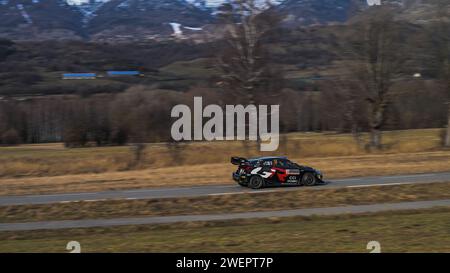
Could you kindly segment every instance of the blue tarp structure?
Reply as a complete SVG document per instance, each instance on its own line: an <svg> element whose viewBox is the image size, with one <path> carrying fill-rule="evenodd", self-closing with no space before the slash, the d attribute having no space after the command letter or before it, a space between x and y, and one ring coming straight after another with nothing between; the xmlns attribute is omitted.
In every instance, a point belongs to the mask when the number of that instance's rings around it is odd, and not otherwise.
<svg viewBox="0 0 450 273"><path fill-rule="evenodd" d="M83 79L96 78L96 73L65 73L64 75L63 73L63 78L66 79Z"/></svg>
<svg viewBox="0 0 450 273"><path fill-rule="evenodd" d="M107 75L110 76L137 76L141 74L139 71L107 71Z"/></svg>
<svg viewBox="0 0 450 273"><path fill-rule="evenodd" d="M95 73L66 73L64 74L63 75L63 79L93 79L97 78L97 74ZM140 71L107 71L106 73L108 77L127 76L140 76L142 75ZM103 74L99 75L102 76L102 75Z"/></svg>

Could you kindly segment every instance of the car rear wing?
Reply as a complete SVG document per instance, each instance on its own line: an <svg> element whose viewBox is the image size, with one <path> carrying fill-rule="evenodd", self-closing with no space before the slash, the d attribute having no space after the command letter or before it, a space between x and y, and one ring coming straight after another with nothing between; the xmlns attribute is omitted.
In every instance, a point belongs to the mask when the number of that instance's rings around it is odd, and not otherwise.
<svg viewBox="0 0 450 273"><path fill-rule="evenodd" d="M231 163L234 165L242 165L249 162L248 161L246 158L238 157L231 157Z"/></svg>

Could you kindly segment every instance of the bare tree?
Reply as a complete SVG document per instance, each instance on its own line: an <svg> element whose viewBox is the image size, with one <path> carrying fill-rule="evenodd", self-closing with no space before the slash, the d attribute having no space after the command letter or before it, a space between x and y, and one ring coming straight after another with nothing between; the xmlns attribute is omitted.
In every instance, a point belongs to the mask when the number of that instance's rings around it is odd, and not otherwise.
<svg viewBox="0 0 450 273"><path fill-rule="evenodd" d="M449 12L450 6L448 0L435 0L435 6L437 9L436 16L437 20L434 22L433 27L431 41L434 46L435 64L437 66L438 76L444 89L446 90L447 102L447 127L444 142L444 147L450 147L450 16Z"/></svg>
<svg viewBox="0 0 450 273"><path fill-rule="evenodd" d="M355 60L354 75L359 82L362 90L360 94L368 104L368 120L370 132L370 141L369 146L380 150L382 142L382 128L385 122L386 116L386 109L389 103L392 99L392 87L395 76L399 73L402 63L402 56L400 46L401 33L399 24L393 18L393 10L389 7L379 6L375 6L362 26L359 33L360 39L355 43L354 52L356 56Z"/></svg>
<svg viewBox="0 0 450 273"><path fill-rule="evenodd" d="M263 5L261 1L253 0L233 0L220 7L220 16L226 29L225 36L225 44L218 59L219 67L223 73L221 84L237 98L243 98L250 103L255 103L257 95L262 92L272 93L278 90L281 76L279 72L275 68L269 61L268 41L270 40L270 34L273 34L273 30L277 28L282 19L281 15L276 12L270 1L266 1Z"/></svg>
<svg viewBox="0 0 450 273"><path fill-rule="evenodd" d="M280 95L283 83L283 78L281 70L271 62L269 45L273 42L275 36L276 30L279 26L282 19L281 15L273 6L270 0L263 1L253 0L232 0L221 6L219 10L219 16L225 29L224 42L223 46L218 57L218 67L222 73L221 80L219 85L225 90L228 97L236 102L244 102L247 104L260 104L265 100L273 100ZM257 134L257 141L260 142L261 136ZM249 121L244 125L249 129Z"/></svg>

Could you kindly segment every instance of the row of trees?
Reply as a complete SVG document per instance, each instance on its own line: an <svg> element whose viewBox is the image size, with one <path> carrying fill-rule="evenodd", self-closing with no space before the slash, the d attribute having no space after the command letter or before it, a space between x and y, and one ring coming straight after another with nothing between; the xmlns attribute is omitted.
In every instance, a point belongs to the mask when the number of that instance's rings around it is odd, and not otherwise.
<svg viewBox="0 0 450 273"><path fill-rule="evenodd" d="M195 88L188 92L180 92L165 90L154 90L143 87L135 87L123 93L117 94L96 95L89 97L68 96L64 97L51 97L26 101L0 101L0 144L8 144L54 142L64 141L68 147L78 147L88 145L119 145L131 143L170 141L170 130L174 120L170 118L170 112L173 106L180 104L190 105L193 110L193 96L202 96L204 104L218 104L223 107L227 103L233 103L225 92L219 89ZM325 131L354 132L356 136L360 131L370 131L370 121L367 112L367 103L361 97L355 97L354 102L349 104L348 93L335 92L336 84L324 82L321 92L299 92L289 89L283 89L279 94L282 99L273 103L280 103L280 130L284 132L305 131ZM446 98L445 93L438 89L436 83L423 84L418 80L405 83L393 88L407 91L398 93L390 102L386 109L383 130L403 129L439 127L446 122L446 105L442 103Z"/></svg>

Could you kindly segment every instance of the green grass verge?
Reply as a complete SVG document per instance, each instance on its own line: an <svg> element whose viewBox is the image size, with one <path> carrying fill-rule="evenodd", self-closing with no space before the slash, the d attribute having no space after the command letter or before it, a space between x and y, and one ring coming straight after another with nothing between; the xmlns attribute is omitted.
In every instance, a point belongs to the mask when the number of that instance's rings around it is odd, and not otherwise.
<svg viewBox="0 0 450 273"><path fill-rule="evenodd" d="M322 189L318 187L312 188L303 187L290 191L282 191L262 193L255 192L244 194L197 197L187 198L177 198L142 200L116 200L92 202L83 202L37 205L4 206L0 207L0 222L25 222L51 220L84 219L127 217L180 215L195 214L211 214L250 211L260 211L339 206L394 202L446 199L450 199L450 182L441 182L442 183L396 185L355 188Z"/></svg>
<svg viewBox="0 0 450 273"><path fill-rule="evenodd" d="M65 252L67 242L75 240L80 242L82 252L367 252L366 247L367 243L374 240L380 242L382 252L450 252L450 208L438 208L426 210L386 212L373 214L318 217L306 217L229 221L223 222L185 223L166 225L134 226L46 231L16 232L0 232L0 252Z"/></svg>

